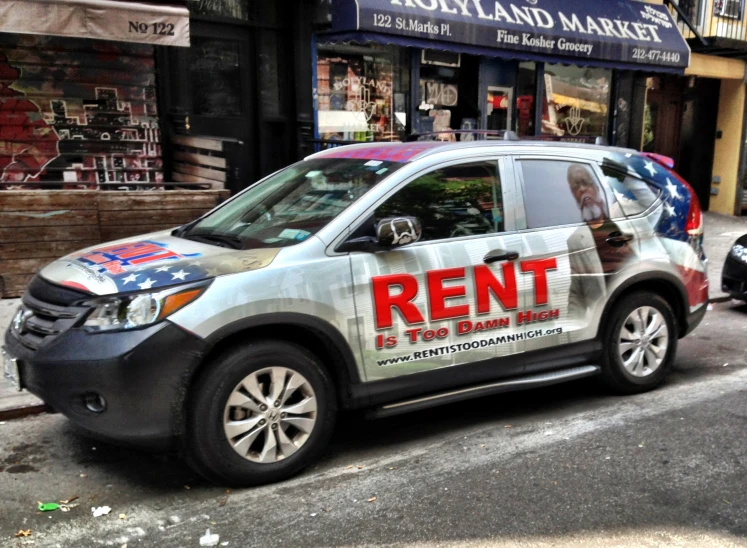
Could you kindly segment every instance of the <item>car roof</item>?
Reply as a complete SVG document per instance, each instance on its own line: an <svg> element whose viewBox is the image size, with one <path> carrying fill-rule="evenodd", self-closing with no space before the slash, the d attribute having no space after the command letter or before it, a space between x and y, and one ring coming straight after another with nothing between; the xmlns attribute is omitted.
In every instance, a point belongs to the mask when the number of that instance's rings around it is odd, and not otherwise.
<svg viewBox="0 0 747 548"><path fill-rule="evenodd" d="M640 154L636 150L581 143L524 140L520 141L489 140L485 141L450 142L428 141L420 141L404 143L396 142L378 142L339 146L311 155L305 159L340 158L359 159L408 163L433 155L450 151L480 148L492 149L496 152L509 152L513 149L518 147L522 148L582 150L601 152L605 151Z"/></svg>

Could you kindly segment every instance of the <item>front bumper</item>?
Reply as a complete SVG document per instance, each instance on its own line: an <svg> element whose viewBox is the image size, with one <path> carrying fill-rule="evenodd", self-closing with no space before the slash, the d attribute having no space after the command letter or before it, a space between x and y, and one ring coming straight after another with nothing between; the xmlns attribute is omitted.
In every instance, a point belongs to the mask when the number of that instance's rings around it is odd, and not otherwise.
<svg viewBox="0 0 747 548"><path fill-rule="evenodd" d="M722 275L722 290L734 298L747 301L747 264L728 256L725 262Z"/></svg>
<svg viewBox="0 0 747 548"><path fill-rule="evenodd" d="M79 328L70 329L34 352L22 345L8 330L5 335L5 347L18 359L20 377L24 387L88 432L111 441L161 450L170 448L183 429L184 408L189 380L204 356L207 346L203 340L166 321L144 329L107 333L91 333ZM104 411L94 412L86 407L85 398L93 394L100 396L106 403Z"/></svg>

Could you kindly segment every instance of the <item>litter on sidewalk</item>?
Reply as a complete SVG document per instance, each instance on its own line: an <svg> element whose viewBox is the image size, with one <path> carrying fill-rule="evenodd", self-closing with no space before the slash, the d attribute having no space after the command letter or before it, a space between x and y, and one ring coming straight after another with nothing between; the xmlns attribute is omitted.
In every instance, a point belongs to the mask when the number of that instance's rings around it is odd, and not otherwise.
<svg viewBox="0 0 747 548"><path fill-rule="evenodd" d="M219 534L211 534L209 527L206 531L205 535L200 538L200 546L217 546L219 542Z"/></svg>
<svg viewBox="0 0 747 548"><path fill-rule="evenodd" d="M111 512L111 508L108 506L104 506L100 507L92 507L92 513L94 518L99 517L103 515L107 515Z"/></svg>

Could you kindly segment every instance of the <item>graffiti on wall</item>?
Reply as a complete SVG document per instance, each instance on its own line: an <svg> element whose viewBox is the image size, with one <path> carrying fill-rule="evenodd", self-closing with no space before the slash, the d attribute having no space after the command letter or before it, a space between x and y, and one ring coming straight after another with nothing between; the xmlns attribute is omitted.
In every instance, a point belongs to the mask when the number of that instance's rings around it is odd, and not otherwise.
<svg viewBox="0 0 747 548"><path fill-rule="evenodd" d="M0 38L0 185L4 188L133 188L143 184L147 188L163 181L160 135L156 97L155 66L152 46L142 45L3 34Z"/></svg>

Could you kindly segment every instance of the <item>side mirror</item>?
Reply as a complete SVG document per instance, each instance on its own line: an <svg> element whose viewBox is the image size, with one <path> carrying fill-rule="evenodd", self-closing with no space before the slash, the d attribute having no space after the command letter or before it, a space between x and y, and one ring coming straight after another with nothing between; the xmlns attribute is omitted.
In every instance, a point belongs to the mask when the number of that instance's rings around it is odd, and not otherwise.
<svg viewBox="0 0 747 548"><path fill-rule="evenodd" d="M401 247L419 241L422 235L422 228L419 219L415 217L393 217L383 219L378 223L376 231L378 245L383 248L392 248Z"/></svg>

